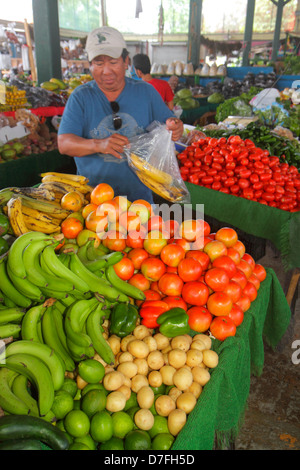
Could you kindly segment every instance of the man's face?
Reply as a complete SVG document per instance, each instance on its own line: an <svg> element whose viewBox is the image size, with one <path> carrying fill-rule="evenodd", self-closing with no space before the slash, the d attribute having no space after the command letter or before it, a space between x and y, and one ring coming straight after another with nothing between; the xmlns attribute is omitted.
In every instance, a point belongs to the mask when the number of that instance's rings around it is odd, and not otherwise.
<svg viewBox="0 0 300 470"><path fill-rule="evenodd" d="M108 92L112 92L120 90L124 87L125 79L125 74L128 64L127 65L128 59L127 57L124 62L122 57L115 59L108 56L103 55L97 57L92 61L90 69L94 79L100 88L104 93Z"/></svg>

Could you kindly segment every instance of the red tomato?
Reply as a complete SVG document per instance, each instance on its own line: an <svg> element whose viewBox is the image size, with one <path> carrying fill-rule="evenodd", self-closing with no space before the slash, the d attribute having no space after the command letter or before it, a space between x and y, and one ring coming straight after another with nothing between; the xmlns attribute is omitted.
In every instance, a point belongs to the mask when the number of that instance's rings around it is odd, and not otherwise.
<svg viewBox="0 0 300 470"><path fill-rule="evenodd" d="M251 273L253 274L249 277L248 281L253 283L256 288L257 292L259 290L260 286L260 282L257 276L255 275L257 274Z"/></svg>
<svg viewBox="0 0 300 470"><path fill-rule="evenodd" d="M245 247L244 243L239 240L238 239L234 246L233 247L240 255L241 259L244 255L246 250Z"/></svg>
<svg viewBox="0 0 300 470"><path fill-rule="evenodd" d="M223 292L213 292L209 297L207 301L207 307L210 312L211 313L215 316L221 316L228 315L233 305L233 303L229 295Z"/></svg>
<svg viewBox="0 0 300 470"><path fill-rule="evenodd" d="M111 251L123 251L126 247L126 240L125 235L120 232L114 231L116 230L110 230L112 231L105 232L105 237L102 241L103 245Z"/></svg>
<svg viewBox="0 0 300 470"><path fill-rule="evenodd" d="M206 303L209 296L209 290L207 286L203 283L199 281L189 281L183 285L182 291L181 295L187 304L198 306L204 306Z"/></svg>
<svg viewBox="0 0 300 470"><path fill-rule="evenodd" d="M223 242L218 240L212 240L205 245L203 249L206 254L208 254L209 257L212 262L218 257L227 254L227 248Z"/></svg>
<svg viewBox="0 0 300 470"><path fill-rule="evenodd" d="M178 266L178 274L184 282L193 281L197 281L202 273L202 268L199 262L194 258L186 258L182 260L181 260Z"/></svg>
<svg viewBox="0 0 300 470"><path fill-rule="evenodd" d="M169 232L170 239L171 238L173 238L175 234L177 234L179 228L179 224L178 221L174 220L167 220L163 222L165 223L164 224L165 230Z"/></svg>
<svg viewBox="0 0 300 470"><path fill-rule="evenodd" d="M244 313L240 306L236 304L233 304L232 308L228 315L233 321L236 326L239 326L243 321L244 317Z"/></svg>
<svg viewBox="0 0 300 470"><path fill-rule="evenodd" d="M143 245L146 234L146 229L142 226L137 230L132 230L127 233L126 240L126 245L131 248L143 248Z"/></svg>
<svg viewBox="0 0 300 470"><path fill-rule="evenodd" d="M167 245L167 239L164 237L162 232L158 230L149 231L144 240L143 247L149 254L154 255L159 255L163 248L163 247Z"/></svg>
<svg viewBox="0 0 300 470"><path fill-rule="evenodd" d="M251 301L249 297L243 292L240 298L236 303L239 307L240 306L243 311L244 312L245 312L249 309L251 305Z"/></svg>
<svg viewBox="0 0 300 470"><path fill-rule="evenodd" d="M198 333L202 333L206 332L209 328L213 318L212 314L209 312L207 308L203 306L204 307L202 307L195 306L188 309L187 313L189 317L188 323L192 330L196 331Z"/></svg>
<svg viewBox="0 0 300 470"><path fill-rule="evenodd" d="M157 300L146 300L141 304L141 308L152 307L158 307L166 311L170 309L169 305L165 302L164 301L164 300L159 299Z"/></svg>
<svg viewBox="0 0 300 470"><path fill-rule="evenodd" d="M123 257L120 261L113 265L114 269L116 273L121 279L126 281L130 279L134 273L135 268L133 262L127 257Z"/></svg>
<svg viewBox="0 0 300 470"><path fill-rule="evenodd" d="M236 265L234 261L227 254L219 257L214 260L212 264L212 267L216 267L224 269L227 273L230 279L235 273L236 271Z"/></svg>
<svg viewBox="0 0 300 470"><path fill-rule="evenodd" d="M140 268L141 272L145 277L147 279L151 281L158 281L161 277L166 271L166 267L162 260L158 258L154 257L147 257L142 263Z"/></svg>
<svg viewBox="0 0 300 470"><path fill-rule="evenodd" d="M177 274L170 273L166 273L159 279L158 283L158 287L161 292L166 296L181 296L183 285L184 284L182 280Z"/></svg>
<svg viewBox="0 0 300 470"><path fill-rule="evenodd" d="M223 268L213 267L209 269L208 269L204 276L205 282L213 291L218 292L222 291L225 289L229 282L229 277L227 273Z"/></svg>
<svg viewBox="0 0 300 470"><path fill-rule="evenodd" d="M168 296L163 298L163 301L168 304L169 308L174 308L176 307L181 308L185 310L188 308L186 303L181 296Z"/></svg>
<svg viewBox="0 0 300 470"><path fill-rule="evenodd" d="M232 276L231 280L236 282L240 285L242 289L246 286L247 282L247 278L244 272L242 271L237 267L236 273Z"/></svg>
<svg viewBox="0 0 300 470"><path fill-rule="evenodd" d="M186 258L193 258L197 260L200 264L202 268L202 271L206 271L210 263L210 259L208 255L202 251L198 250L191 250L186 252Z"/></svg>
<svg viewBox="0 0 300 470"><path fill-rule="evenodd" d="M243 290L243 294L247 295L252 303L256 298L257 296L257 290L254 284L248 280L248 281L244 289Z"/></svg>
<svg viewBox="0 0 300 470"><path fill-rule="evenodd" d="M266 274L267 274L265 269L262 265L258 264L255 264L255 266L253 270L253 274L255 274L261 283L266 278Z"/></svg>
<svg viewBox="0 0 300 470"><path fill-rule="evenodd" d="M177 267L178 266L180 262L185 256L185 251L181 245L177 244L167 244L162 250L160 253L160 257L162 261L165 265L173 267Z"/></svg>
<svg viewBox="0 0 300 470"><path fill-rule="evenodd" d="M155 230L159 230L160 231L165 230L165 224L161 216L157 215L152 215L149 219L147 224L147 228L148 232Z"/></svg>
<svg viewBox="0 0 300 470"><path fill-rule="evenodd" d="M169 245L170 244L172 244L172 243L180 245L184 250L186 253L189 249L190 251L190 243L186 240L182 238L179 238L175 237L168 240Z"/></svg>
<svg viewBox="0 0 300 470"><path fill-rule="evenodd" d="M252 271L255 266L255 261L251 255L247 253L246 252L242 258L243 260L247 261L250 265L252 269Z"/></svg>
<svg viewBox="0 0 300 470"><path fill-rule="evenodd" d="M151 289L150 288L150 281L147 279L146 279L144 275L140 273L136 273L129 279L128 283L135 286L141 290L143 291Z"/></svg>
<svg viewBox="0 0 300 470"><path fill-rule="evenodd" d="M227 256L231 258L234 261L235 265L238 265L240 261L241 257L239 253L236 249L230 247L230 248L227 249Z"/></svg>
<svg viewBox="0 0 300 470"><path fill-rule="evenodd" d="M250 264L243 258L240 261L240 262L237 267L239 269L244 272L245 276L246 274L246 276L248 280L251 275L253 270Z"/></svg>
<svg viewBox="0 0 300 470"><path fill-rule="evenodd" d="M236 332L236 326L231 318L227 315L228 316L220 316L213 319L210 326L210 331L213 336L218 340L223 341L227 338L231 336L235 336Z"/></svg>
<svg viewBox="0 0 300 470"><path fill-rule="evenodd" d="M240 297L242 293L242 287L236 281L230 280L228 284L223 291L225 293L229 295L233 302L234 303L239 300Z"/></svg>
<svg viewBox="0 0 300 470"><path fill-rule="evenodd" d="M135 269L139 270L143 261L149 257L149 253L147 253L147 251L142 248L134 248L130 250L127 256L133 262Z"/></svg>
<svg viewBox="0 0 300 470"><path fill-rule="evenodd" d="M154 301L155 300L161 300L161 296L158 292L151 289L147 289L149 290L144 291L144 294L146 298L146 301L150 300Z"/></svg>

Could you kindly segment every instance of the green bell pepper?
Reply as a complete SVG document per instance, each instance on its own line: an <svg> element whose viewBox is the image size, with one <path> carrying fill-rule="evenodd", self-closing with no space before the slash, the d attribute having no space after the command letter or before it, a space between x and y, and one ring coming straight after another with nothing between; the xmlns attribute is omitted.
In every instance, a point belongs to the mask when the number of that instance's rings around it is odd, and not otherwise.
<svg viewBox="0 0 300 470"><path fill-rule="evenodd" d="M190 327L188 323L189 317L184 309L176 307L163 313L157 318L157 322L159 326L159 331L164 335L170 338L180 335L188 334L190 330Z"/></svg>
<svg viewBox="0 0 300 470"><path fill-rule="evenodd" d="M136 321L138 317L138 311L136 307L131 304L119 303L114 306L110 316L110 333L118 336L122 338L132 333L132 332L136 326Z"/></svg>

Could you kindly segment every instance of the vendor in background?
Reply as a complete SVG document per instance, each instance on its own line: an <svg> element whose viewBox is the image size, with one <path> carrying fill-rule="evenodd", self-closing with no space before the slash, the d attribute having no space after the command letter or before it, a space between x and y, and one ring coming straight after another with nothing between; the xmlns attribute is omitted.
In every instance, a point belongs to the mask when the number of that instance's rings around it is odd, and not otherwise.
<svg viewBox="0 0 300 470"><path fill-rule="evenodd" d="M129 166L127 160L122 153L132 137L146 132L151 123L155 122L166 123L166 127L172 132L172 140L177 141L183 133L183 124L162 101L160 96L153 87L141 80L135 80L125 76L129 59L124 39L120 32L113 28L105 26L92 31L88 36L86 45L92 80L76 88L69 97L62 118L58 132L58 148L60 153L74 157L78 173L87 177L92 187L104 181L113 187L116 195L126 196L131 201L141 198L153 203L152 192L142 183L134 172Z"/></svg>
<svg viewBox="0 0 300 470"><path fill-rule="evenodd" d="M161 96L166 105L172 110L174 106L173 100L174 98L174 94L168 82L164 80L152 77L150 73L151 65L149 57L145 54L139 53L141 54L136 54L133 58L133 64L137 77L150 84L156 89Z"/></svg>

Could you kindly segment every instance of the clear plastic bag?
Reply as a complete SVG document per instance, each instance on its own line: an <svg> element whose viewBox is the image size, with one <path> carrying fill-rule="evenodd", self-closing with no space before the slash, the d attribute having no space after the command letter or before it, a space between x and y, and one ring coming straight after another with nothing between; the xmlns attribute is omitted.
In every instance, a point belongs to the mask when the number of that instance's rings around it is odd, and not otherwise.
<svg viewBox="0 0 300 470"><path fill-rule="evenodd" d="M165 124L154 122L149 132L132 138L129 145L124 152L127 158L129 165L143 183L155 193L170 202L175 203L190 204L190 194L181 176L176 155L175 144L172 140L172 133L166 128Z"/></svg>

